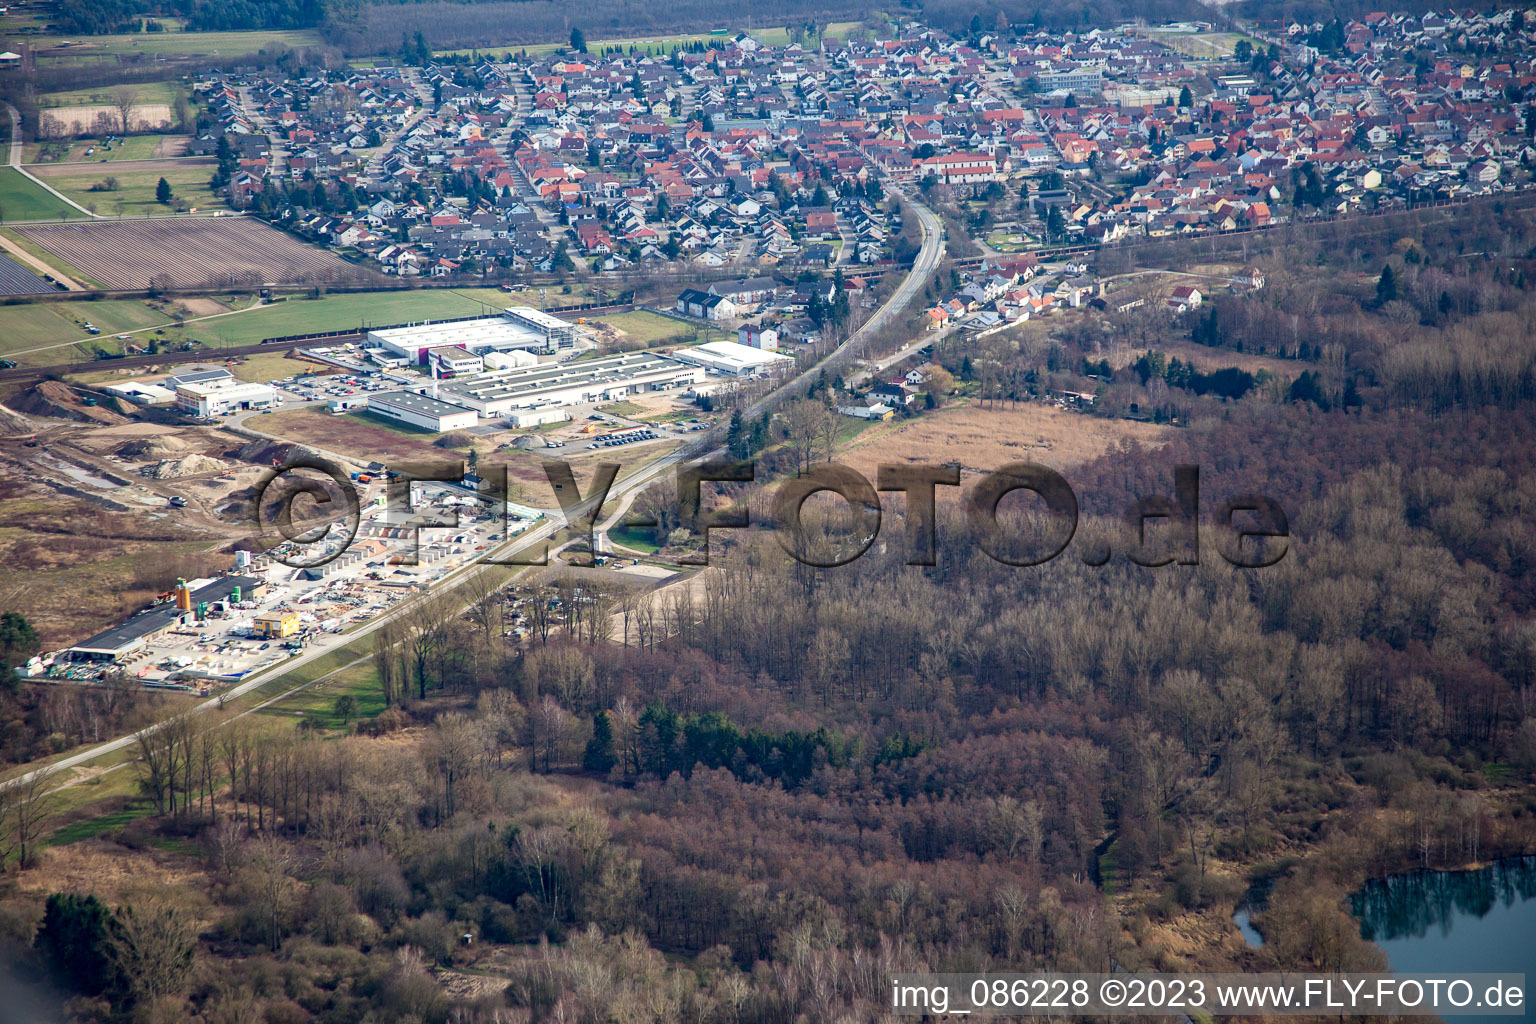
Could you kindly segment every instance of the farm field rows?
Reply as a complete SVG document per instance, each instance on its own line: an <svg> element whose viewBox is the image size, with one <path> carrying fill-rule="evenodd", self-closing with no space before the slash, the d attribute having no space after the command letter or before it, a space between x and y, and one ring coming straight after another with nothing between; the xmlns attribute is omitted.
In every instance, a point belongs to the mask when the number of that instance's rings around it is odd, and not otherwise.
<svg viewBox="0 0 1536 1024"><path fill-rule="evenodd" d="M9 256L0 255L0 296L15 296L54 292L55 288L32 271Z"/></svg>
<svg viewBox="0 0 1536 1024"><path fill-rule="evenodd" d="M168 218L137 221L97 221L87 224L29 226L21 230L23 234L109 289L147 289L154 284L179 289L253 288L263 283L311 284L334 279L354 272L341 258L305 244L259 222L245 218Z"/></svg>

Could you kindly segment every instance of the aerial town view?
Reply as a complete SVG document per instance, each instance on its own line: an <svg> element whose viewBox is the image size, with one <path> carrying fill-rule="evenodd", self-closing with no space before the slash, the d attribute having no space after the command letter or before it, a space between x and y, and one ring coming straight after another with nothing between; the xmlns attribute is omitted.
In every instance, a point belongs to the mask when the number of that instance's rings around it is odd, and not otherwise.
<svg viewBox="0 0 1536 1024"><path fill-rule="evenodd" d="M995 1016L1086 1020L1521 1018L1536 969L1536 6L1340 0L1001 0L564 3L543 0L11 0L0 22L0 1024L674 1024L850 1024Z"/></svg>

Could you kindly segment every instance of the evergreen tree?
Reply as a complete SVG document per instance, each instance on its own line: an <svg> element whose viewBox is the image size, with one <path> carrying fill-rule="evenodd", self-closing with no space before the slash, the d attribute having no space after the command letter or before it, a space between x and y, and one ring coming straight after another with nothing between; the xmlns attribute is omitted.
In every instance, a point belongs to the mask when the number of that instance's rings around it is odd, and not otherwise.
<svg viewBox="0 0 1536 1024"><path fill-rule="evenodd" d="M24 661L38 650L39 641L35 630L22 614L15 612L7 612L0 616L0 669L8 670L15 665Z"/></svg>
<svg viewBox="0 0 1536 1024"><path fill-rule="evenodd" d="M173 197L172 187L164 177L160 177L156 187L156 199L160 204L165 205L169 203Z"/></svg>
<svg viewBox="0 0 1536 1024"><path fill-rule="evenodd" d="M606 774L614 767L616 760L613 750L613 736L607 712L599 710L593 717L593 735L586 746L583 758L583 767L589 771Z"/></svg>
<svg viewBox="0 0 1536 1024"><path fill-rule="evenodd" d="M96 996L106 990L112 982L112 971L108 954L112 913L93 895L57 892L47 898L43 922L34 941L35 947L63 981L79 992Z"/></svg>
<svg viewBox="0 0 1536 1024"><path fill-rule="evenodd" d="M1193 104L1193 97L1191 91L1187 85L1182 87L1179 95L1178 104L1180 109L1192 108Z"/></svg>
<svg viewBox="0 0 1536 1024"><path fill-rule="evenodd" d="M1376 294L1378 306L1398 299L1398 289L1395 273L1389 264L1384 266L1376 286Z"/></svg>
<svg viewBox="0 0 1536 1024"><path fill-rule="evenodd" d="M570 48L575 51L583 53L587 52L587 47L583 31L578 27L573 27L570 36Z"/></svg>
<svg viewBox="0 0 1536 1024"><path fill-rule="evenodd" d="M749 440L740 408L733 411L728 430L727 441L728 450L732 457L738 460L744 460L750 456Z"/></svg>

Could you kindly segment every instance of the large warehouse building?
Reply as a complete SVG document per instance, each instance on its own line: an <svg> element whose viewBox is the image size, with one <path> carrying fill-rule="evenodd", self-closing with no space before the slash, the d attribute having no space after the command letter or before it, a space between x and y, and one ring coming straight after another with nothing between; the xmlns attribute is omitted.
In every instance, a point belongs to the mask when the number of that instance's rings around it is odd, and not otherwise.
<svg viewBox="0 0 1536 1024"><path fill-rule="evenodd" d="M390 354L405 358L416 364L425 364L428 353L439 348L460 347L477 356L488 352L518 350L543 353L551 353L574 346L579 328L557 317L529 307L509 307L500 315L466 320L370 330L367 336L367 347L381 347Z"/></svg>
<svg viewBox="0 0 1536 1024"><path fill-rule="evenodd" d="M442 384L440 394L443 399L474 409L488 416L501 416L515 410L620 400L635 392L688 387L705 379L705 368L667 357L641 352L632 352L574 363L514 368L486 373L476 377Z"/></svg>
<svg viewBox="0 0 1536 1024"><path fill-rule="evenodd" d="M794 361L792 357L728 341L718 341L674 350L671 357L723 374L735 376L745 376L755 373L770 373L793 365Z"/></svg>
<svg viewBox="0 0 1536 1024"><path fill-rule="evenodd" d="M271 385L240 382L231 376L218 379L181 383L176 386L176 405L182 412L205 418L219 416L229 412L270 408L276 404L276 391Z"/></svg>
<svg viewBox="0 0 1536 1024"><path fill-rule="evenodd" d="M475 426L478 416L474 410L410 391L400 391L368 396L367 410L376 415L434 432L464 429Z"/></svg>

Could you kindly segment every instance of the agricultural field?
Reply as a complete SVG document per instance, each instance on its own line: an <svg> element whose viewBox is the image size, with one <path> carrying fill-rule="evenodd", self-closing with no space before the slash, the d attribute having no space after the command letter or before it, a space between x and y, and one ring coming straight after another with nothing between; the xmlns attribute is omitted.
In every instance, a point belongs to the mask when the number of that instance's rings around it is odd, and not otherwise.
<svg viewBox="0 0 1536 1024"><path fill-rule="evenodd" d="M226 346L256 344L267 338L342 330L367 325L397 324L417 320L454 318L479 314L485 309L482 304L453 291L425 289L326 295L313 299L295 297L234 315L187 324L185 333L205 342Z"/></svg>
<svg viewBox="0 0 1536 1024"><path fill-rule="evenodd" d="M8 256L0 254L0 296L14 296L47 293L57 290L30 269Z"/></svg>
<svg viewBox="0 0 1536 1024"><path fill-rule="evenodd" d="M1034 461L1062 470L1081 465L1118 447L1123 441L1133 440L1150 447L1159 446L1175 428L1088 416L1035 402L997 410L969 405L952 407L904 421L894 421L869 427L840 449L838 459L874 481L879 464L919 465L961 462L963 482L1012 461Z"/></svg>
<svg viewBox="0 0 1536 1024"><path fill-rule="evenodd" d="M110 144L95 139L55 140L26 144L24 162L28 164L90 163L95 164L167 159L181 157L185 152L189 137L182 135L147 134L120 138Z"/></svg>
<svg viewBox="0 0 1536 1024"><path fill-rule="evenodd" d="M1201 33L1152 30L1148 31L1151 38L1180 54L1193 58L1208 60L1230 58L1239 41L1246 39L1259 50L1263 45L1240 33L1230 32L1215 32Z"/></svg>
<svg viewBox="0 0 1536 1024"><path fill-rule="evenodd" d="M88 104L50 108L40 111L41 134L53 138L90 132L104 114L108 124L120 124L118 111L111 104ZM172 120L171 107L163 102L137 105L130 114L129 124L132 131L154 131L170 127Z"/></svg>
<svg viewBox="0 0 1536 1024"><path fill-rule="evenodd" d="M107 342L117 333L170 324L171 319L141 300L123 300L44 302L0 306L0 357L12 357L29 349L75 342L88 338L90 343ZM38 360L25 360L50 366L69 354L61 349L38 353ZM101 329L101 335L89 336L83 325L88 322Z"/></svg>
<svg viewBox="0 0 1536 1024"><path fill-rule="evenodd" d="M178 89L172 82L148 82L127 84L108 88L88 88L45 93L38 97L38 106L42 108L63 107L80 105L111 104L120 90L126 90L132 94L135 102L142 104L171 104Z"/></svg>
<svg viewBox="0 0 1536 1024"><path fill-rule="evenodd" d="M622 333L624 337L641 342L648 346L665 341L674 341L678 343L689 343L697 339L698 329L687 323L650 312L636 311L605 316L593 322L599 327L606 326ZM722 331L719 339L727 337Z"/></svg>
<svg viewBox="0 0 1536 1024"><path fill-rule="evenodd" d="M84 218L88 215L72 208L12 167L0 167L0 223L12 223L28 221Z"/></svg>
<svg viewBox="0 0 1536 1024"><path fill-rule="evenodd" d="M106 167L85 163L43 164L36 167L33 173L76 202L102 216L156 216L178 211L203 211L225 208L225 203L207 185L214 169L212 161L200 158L195 160L143 160ZM157 184L162 177L172 186L172 198L169 204L161 204L156 197Z"/></svg>
<svg viewBox="0 0 1536 1024"><path fill-rule="evenodd" d="M229 57L256 53L276 43L296 48L320 45L319 33L308 30L256 30L251 31L197 32L147 32L80 37L38 36L28 40L35 50L39 63L76 63L135 54L176 56L201 55Z"/></svg>
<svg viewBox="0 0 1536 1024"><path fill-rule="evenodd" d="M146 289L154 285L183 290L254 287L263 283L317 284L350 275L373 276L351 267L338 257L305 244L253 219L233 217L144 220L119 222L100 220L88 224L28 226L21 232L52 254L82 271L108 289Z"/></svg>

